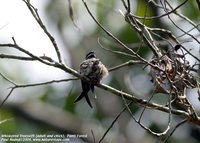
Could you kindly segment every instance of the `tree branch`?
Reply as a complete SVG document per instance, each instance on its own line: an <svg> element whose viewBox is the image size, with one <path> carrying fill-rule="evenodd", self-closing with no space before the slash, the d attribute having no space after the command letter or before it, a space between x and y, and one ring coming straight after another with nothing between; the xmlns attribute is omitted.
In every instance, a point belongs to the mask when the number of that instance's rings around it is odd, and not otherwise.
<svg viewBox="0 0 200 143"><path fill-rule="evenodd" d="M61 53L60 52L55 39L54 38L47 29L45 25L43 23L38 13L37 7L36 9L30 2L30 0L21 0L24 1L30 11L34 18L42 29L43 29L44 32L50 40L53 45L57 55L59 62L60 63L62 63Z"/></svg>

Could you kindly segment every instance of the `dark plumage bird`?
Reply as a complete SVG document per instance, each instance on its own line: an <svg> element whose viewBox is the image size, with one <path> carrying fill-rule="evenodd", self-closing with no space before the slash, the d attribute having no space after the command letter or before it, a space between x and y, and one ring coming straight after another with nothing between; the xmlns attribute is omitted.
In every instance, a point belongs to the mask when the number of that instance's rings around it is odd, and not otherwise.
<svg viewBox="0 0 200 143"><path fill-rule="evenodd" d="M80 74L90 79L90 82L87 82L83 80L81 80L82 88L82 93L75 99L74 103L79 102L77 101L81 100L84 96L89 106L92 108L92 105L90 101L88 96L88 92L91 90L94 93L95 84L99 83L102 79L104 77L107 75L108 75L108 71L106 67L103 65L99 59L97 59L95 53L92 51L86 55L86 60L83 61L80 65Z"/></svg>

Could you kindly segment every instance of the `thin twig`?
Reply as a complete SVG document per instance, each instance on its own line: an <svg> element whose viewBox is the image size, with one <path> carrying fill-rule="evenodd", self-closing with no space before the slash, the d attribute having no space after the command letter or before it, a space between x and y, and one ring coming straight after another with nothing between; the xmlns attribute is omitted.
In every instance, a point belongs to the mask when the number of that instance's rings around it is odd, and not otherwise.
<svg viewBox="0 0 200 143"><path fill-rule="evenodd" d="M129 107L128 105L127 107L127 103L124 97L122 95L122 98L129 113L135 122L139 124L141 128L142 128L147 131L151 134L158 137L165 135L166 135L170 128L171 119L166 129L164 129L166 130L160 133L155 132L153 131L149 128L143 125L140 121L141 120L137 120L132 113L132 112Z"/></svg>
<svg viewBox="0 0 200 143"><path fill-rule="evenodd" d="M200 32L200 29L198 27L199 24L197 25L187 17L186 16L182 14L177 11L174 11L174 14L178 16L189 23L194 27ZM165 8L162 6L158 4L154 1L151 0L149 1L157 7L163 9L167 9L167 11L171 11L169 10L171 9ZM184 4L183 2L182 4Z"/></svg>
<svg viewBox="0 0 200 143"><path fill-rule="evenodd" d="M7 81L16 86L17 84L4 75L5 74L0 73L1 76Z"/></svg>
<svg viewBox="0 0 200 143"><path fill-rule="evenodd" d="M44 32L50 40L53 45L57 55L59 63L62 63L61 53L60 52L56 42L54 38L47 29L45 25L43 23L38 13L38 11L30 2L30 0L21 0L25 2L27 6L34 18L43 30Z"/></svg>
<svg viewBox="0 0 200 143"><path fill-rule="evenodd" d="M109 68L109 72L116 70L117 70L124 67L133 65L138 64L144 64L144 62L140 61L131 60L126 62L125 62L121 64L111 68Z"/></svg>
<svg viewBox="0 0 200 143"><path fill-rule="evenodd" d="M18 88L25 88L29 87L40 86L49 84L56 83L66 82L74 80L78 80L78 78L60 79L62 80L53 80L45 82L30 84L20 84L22 85L18 84L17 84L10 80L1 73L0 73L2 77L8 81L9 82L15 85L13 87L12 86L10 92L8 94L5 99L4 99L0 105L0 109L7 100L14 90Z"/></svg>
<svg viewBox="0 0 200 143"><path fill-rule="evenodd" d="M133 55L125 52L113 50L111 49L109 49L105 47L101 44L100 38L98 38L98 43L102 49L103 49L110 52L115 53L126 56L134 58L135 58L137 57Z"/></svg>
<svg viewBox="0 0 200 143"><path fill-rule="evenodd" d="M0 59L10 59L15 60L30 61L36 61L37 59L31 57L21 56L12 55L4 54L0 54ZM40 58L47 61L52 62L53 62L53 59L49 58L51 57L43 56L39 56L39 58Z"/></svg>
<svg viewBox="0 0 200 143"><path fill-rule="evenodd" d="M0 125L4 123L14 119L15 118L7 118L9 119L0 120Z"/></svg>
<svg viewBox="0 0 200 143"><path fill-rule="evenodd" d="M99 143L101 143L105 137L108 133L115 123L119 118L122 114L122 113L126 111L127 108L125 106L118 114L112 122L106 131L103 135L101 139L100 138ZM134 102L129 102L127 106L129 106Z"/></svg>
<svg viewBox="0 0 200 143"><path fill-rule="evenodd" d="M197 42L200 44L200 41L191 34L185 31L181 28L171 19L170 15L168 15L169 20L173 23L172 24L185 34L191 37ZM168 4L171 8L171 5L166 1L165 0L166 4ZM167 13L167 9L163 9L166 11ZM188 0L185 1L187 2ZM173 9L173 8L172 7L172 9Z"/></svg>
<svg viewBox="0 0 200 143"><path fill-rule="evenodd" d="M6 97L0 104L0 109L3 105L7 100L14 90L15 88L14 86L10 91L6 96Z"/></svg>
<svg viewBox="0 0 200 143"><path fill-rule="evenodd" d="M169 113L169 108L155 103L151 103L146 100L139 98L138 98L135 96L124 92L116 89L107 85L103 84L97 84L96 86L101 88L102 89L109 91L109 92L114 94L120 97L122 97L122 96L126 99L134 102L135 103L140 104L138 105L145 106L145 104L147 108L150 108L155 110L159 110L164 112ZM192 121L195 124L200 125L200 118L194 122L191 117L188 113L182 110L173 109L172 108L171 113L176 115L181 116L184 118L188 119L188 121Z"/></svg>
<svg viewBox="0 0 200 143"><path fill-rule="evenodd" d="M138 31L138 33L144 41L149 47L151 49L155 56L159 58L160 57L162 57L162 54L160 50L155 43L149 31L144 24L143 24L138 20L133 17L128 13L126 13L125 17L126 21L130 24L131 28L133 28L137 33Z"/></svg>
<svg viewBox="0 0 200 143"><path fill-rule="evenodd" d="M93 139L93 143L96 143L95 136L93 130L91 130L91 132Z"/></svg>
<svg viewBox="0 0 200 143"><path fill-rule="evenodd" d="M142 111L138 120L138 122L141 122L142 117L146 109L146 105L145 105ZM154 95L152 94L148 101L149 103L151 101Z"/></svg>
<svg viewBox="0 0 200 143"><path fill-rule="evenodd" d="M25 57L12 55L2 54L0 54L0 58L3 59L12 59L17 60L30 61L34 61L37 60L30 57Z"/></svg>
<svg viewBox="0 0 200 143"><path fill-rule="evenodd" d="M168 140L179 126L180 126L187 122L187 120L185 118L184 120L177 124L171 132L165 139L163 142L164 143L166 143Z"/></svg>
<svg viewBox="0 0 200 143"><path fill-rule="evenodd" d="M98 22L89 9L85 1L86 0L82 0L82 1L84 4L88 12L92 18L101 29L109 36L119 44L125 49L132 53L132 54L137 56L139 58L145 61L147 60L145 60L137 54L131 49L128 47L122 42L117 38L110 32L108 30L107 31L105 27Z"/></svg>
<svg viewBox="0 0 200 143"><path fill-rule="evenodd" d="M128 7L125 1L126 0L121 0L123 5L125 8L126 9L128 9Z"/></svg>
<svg viewBox="0 0 200 143"><path fill-rule="evenodd" d="M28 84L23 84L19 85L21 84L17 85L16 84L16 88L20 88L31 87L45 85L55 83L68 82L69 81L78 80L78 78L68 78L68 79L54 80L49 81L45 82L38 83Z"/></svg>
<svg viewBox="0 0 200 143"><path fill-rule="evenodd" d="M140 127L147 131L151 134L158 137L161 136L159 133L154 132L149 128L148 128L142 124L142 123L138 121L132 113L132 112L129 107L130 106L126 106L128 105L124 97L122 95L122 98L126 107L126 108L133 120L137 123L139 123L137 124L141 126Z"/></svg>
<svg viewBox="0 0 200 143"><path fill-rule="evenodd" d="M179 5L175 8L170 11L158 16L148 17L143 17L137 16L131 13L130 15L137 19L143 19L147 20L160 19L161 18L169 15L176 12L177 10L178 9L185 4L188 0L185 0L184 2ZM148 1L151 2L152 2L152 0Z"/></svg>

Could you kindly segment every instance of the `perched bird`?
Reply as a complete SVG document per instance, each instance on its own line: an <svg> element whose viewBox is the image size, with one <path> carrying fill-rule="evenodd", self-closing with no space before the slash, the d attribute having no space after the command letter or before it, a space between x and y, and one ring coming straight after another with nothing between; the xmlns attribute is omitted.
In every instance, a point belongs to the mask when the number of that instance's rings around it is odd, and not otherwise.
<svg viewBox="0 0 200 143"><path fill-rule="evenodd" d="M79 102L77 101L81 100L84 96L89 106L92 108L92 105L89 99L88 94L88 92L91 90L94 94L95 84L99 83L102 79L104 77L108 75L108 71L107 69L102 63L98 58L97 60L95 53L92 51L86 55L86 59L80 64L80 74L86 77L91 81L89 82L82 80L81 79L82 89L82 93L75 99L74 103Z"/></svg>

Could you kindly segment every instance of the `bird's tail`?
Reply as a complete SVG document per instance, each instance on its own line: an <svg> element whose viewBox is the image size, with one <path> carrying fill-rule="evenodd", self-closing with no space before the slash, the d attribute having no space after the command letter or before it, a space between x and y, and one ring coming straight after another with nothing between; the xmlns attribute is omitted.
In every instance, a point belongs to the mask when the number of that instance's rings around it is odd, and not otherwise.
<svg viewBox="0 0 200 143"><path fill-rule="evenodd" d="M87 92L84 92L84 91L80 94L81 95L77 97L74 102L75 103L82 99L84 96L88 104L92 109L93 107L89 99Z"/></svg>

